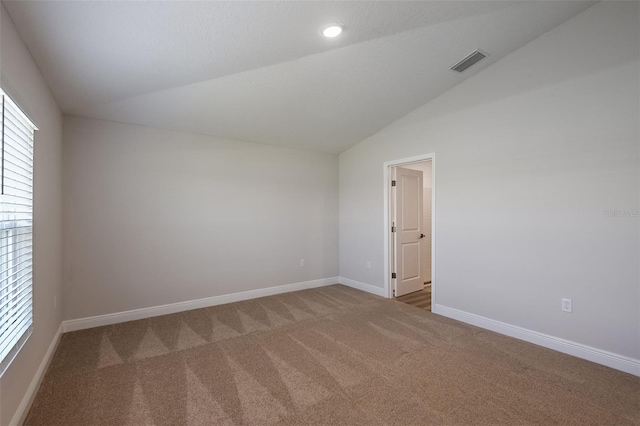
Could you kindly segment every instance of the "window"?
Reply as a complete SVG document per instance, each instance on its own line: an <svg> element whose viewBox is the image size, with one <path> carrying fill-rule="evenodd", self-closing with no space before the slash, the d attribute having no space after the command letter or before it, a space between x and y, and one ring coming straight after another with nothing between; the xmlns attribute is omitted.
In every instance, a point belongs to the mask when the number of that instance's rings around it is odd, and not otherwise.
<svg viewBox="0 0 640 426"><path fill-rule="evenodd" d="M0 90L2 112L0 158L0 375L4 371L31 333L33 317L32 265L33 253L32 233L33 203L33 144L36 127L10 98Z"/></svg>

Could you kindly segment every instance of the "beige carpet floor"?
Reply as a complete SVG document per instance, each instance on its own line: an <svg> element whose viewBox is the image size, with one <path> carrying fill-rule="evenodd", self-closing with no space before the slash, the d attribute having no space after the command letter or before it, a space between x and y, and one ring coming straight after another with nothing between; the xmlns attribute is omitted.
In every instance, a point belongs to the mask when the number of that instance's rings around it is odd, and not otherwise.
<svg viewBox="0 0 640 426"><path fill-rule="evenodd" d="M424 310L336 285L64 334L26 420L27 425L314 425L413 425L440 424L511 425L532 424L619 425L640 423L640 378L432 314Z"/></svg>

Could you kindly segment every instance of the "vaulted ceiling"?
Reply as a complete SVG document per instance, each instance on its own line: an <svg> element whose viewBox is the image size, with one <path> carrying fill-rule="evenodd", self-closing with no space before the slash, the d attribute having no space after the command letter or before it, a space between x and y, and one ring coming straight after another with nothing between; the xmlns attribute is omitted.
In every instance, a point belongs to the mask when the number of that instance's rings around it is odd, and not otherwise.
<svg viewBox="0 0 640 426"><path fill-rule="evenodd" d="M296 1L4 1L8 11L46 79L63 112L74 115L185 131L233 139L334 153L345 150L592 5L585 1ZM448 69L478 47L491 56L459 75ZM335 39L324 38L319 32L327 23L343 23L344 33Z"/></svg>

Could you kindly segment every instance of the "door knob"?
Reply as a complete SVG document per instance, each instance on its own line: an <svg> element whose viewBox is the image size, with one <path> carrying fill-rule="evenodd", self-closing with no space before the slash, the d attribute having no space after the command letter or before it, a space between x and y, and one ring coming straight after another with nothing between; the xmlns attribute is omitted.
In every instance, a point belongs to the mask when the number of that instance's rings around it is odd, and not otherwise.
<svg viewBox="0 0 640 426"><path fill-rule="evenodd" d="M423 238L426 237L424 234L420 234L419 238Z"/></svg>

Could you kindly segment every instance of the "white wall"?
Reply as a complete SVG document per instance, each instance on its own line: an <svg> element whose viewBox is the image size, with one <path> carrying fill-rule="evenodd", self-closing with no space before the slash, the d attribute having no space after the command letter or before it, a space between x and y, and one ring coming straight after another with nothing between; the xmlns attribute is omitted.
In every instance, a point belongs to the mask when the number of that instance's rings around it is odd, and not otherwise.
<svg viewBox="0 0 640 426"><path fill-rule="evenodd" d="M423 228L422 233L426 236L420 240L421 244L421 261L422 279L426 282L431 282L431 271L432 257L431 253L432 237L431 227L432 223L432 165L431 161L423 161L420 162L401 166L402 167L415 170L422 171L423 175Z"/></svg>
<svg viewBox="0 0 640 426"><path fill-rule="evenodd" d="M639 217L605 217L605 209L639 209L639 31L637 2L601 2L515 52L499 62L340 155L340 276L383 288L383 162L435 152L436 258L435 281L438 304L636 359L640 359ZM573 314L561 312L561 298L573 298ZM366 258L375 260L371 271L364 268Z"/></svg>
<svg viewBox="0 0 640 426"><path fill-rule="evenodd" d="M75 319L128 310L338 276L338 156L229 140L104 121L64 116L64 139L65 319ZM300 268L300 258L306 259L306 268Z"/></svg>
<svg viewBox="0 0 640 426"><path fill-rule="evenodd" d="M62 125L61 112L5 9L3 4L0 8L1 22L0 66L2 86L40 128L35 137L34 170L34 263L33 269L34 296L34 330L27 342L0 379L0 425L7 425L12 419L61 323L62 313L61 205L62 193L61 173L62 155L61 130ZM57 308L54 310L54 298L57 298Z"/></svg>

